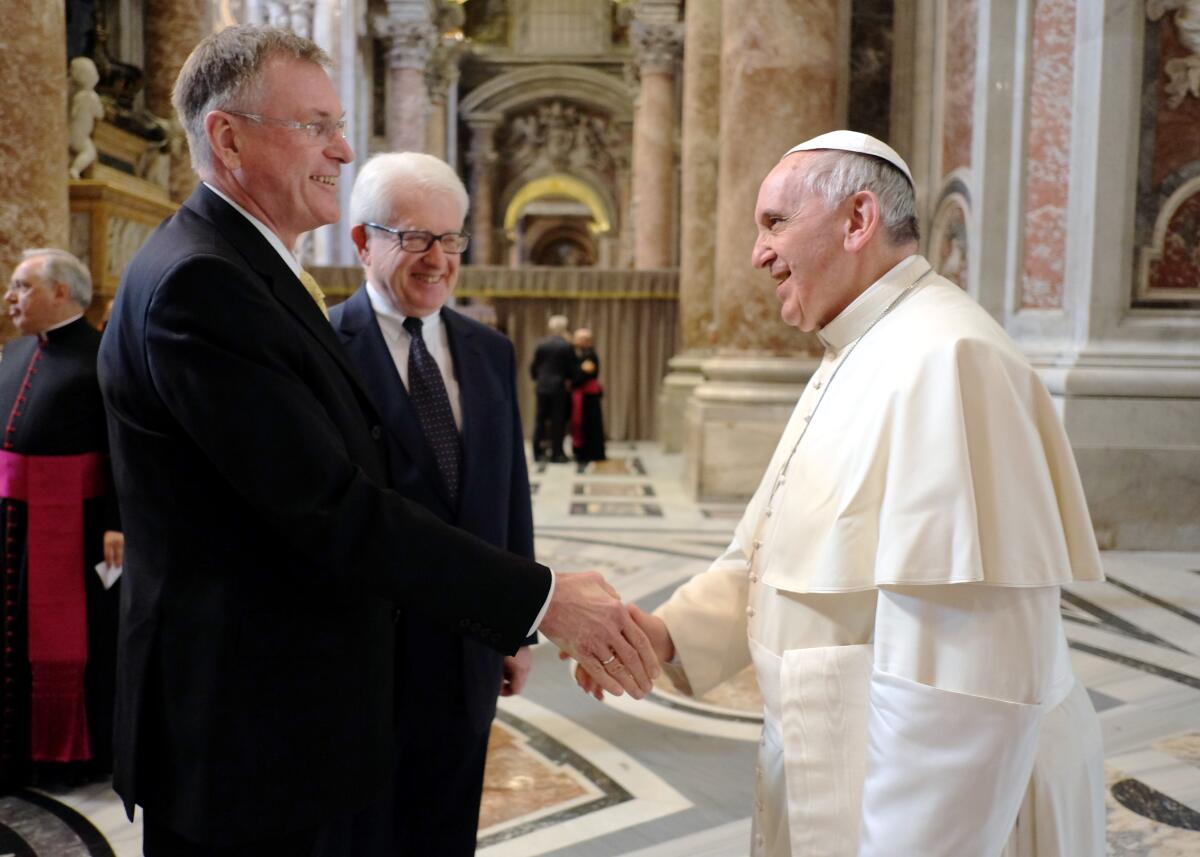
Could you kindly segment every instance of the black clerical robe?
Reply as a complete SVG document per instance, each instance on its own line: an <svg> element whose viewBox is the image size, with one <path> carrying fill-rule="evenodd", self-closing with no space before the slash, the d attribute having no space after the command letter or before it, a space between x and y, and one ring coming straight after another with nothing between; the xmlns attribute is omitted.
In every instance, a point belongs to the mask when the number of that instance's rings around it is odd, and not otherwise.
<svg viewBox="0 0 1200 857"><path fill-rule="evenodd" d="M68 764L71 777L103 774L110 768L118 583L106 591L93 567L103 558L103 531L120 528L109 474L105 415L97 379L96 362L100 336L82 317L43 336L22 337L7 344L0 365L0 419L5 420L0 438L0 528L6 541L0 556L0 576L3 580L3 656L0 662L0 788L30 782L33 763ZM64 557L77 578L55 572L56 580L34 579L39 568L64 568ZM34 548L31 576L30 543L42 546Z"/></svg>
<svg viewBox="0 0 1200 857"><path fill-rule="evenodd" d="M606 459L605 438L601 405L603 390L598 378L600 363L596 351L591 347L575 350L576 362L572 382L572 406L570 422L573 451L577 462L602 461Z"/></svg>

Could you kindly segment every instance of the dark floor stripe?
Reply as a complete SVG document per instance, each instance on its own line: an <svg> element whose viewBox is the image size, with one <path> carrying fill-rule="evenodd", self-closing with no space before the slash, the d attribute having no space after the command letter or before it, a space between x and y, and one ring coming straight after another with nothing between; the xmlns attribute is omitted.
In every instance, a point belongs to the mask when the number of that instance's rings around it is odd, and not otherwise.
<svg viewBox="0 0 1200 857"><path fill-rule="evenodd" d="M1120 804L1136 814L1162 824L1181 829L1192 831L1200 831L1200 813L1141 782L1133 779L1125 779L1114 784L1111 789L1113 796Z"/></svg>
<svg viewBox="0 0 1200 857"><path fill-rule="evenodd" d="M1106 575L1106 581L1150 603L1162 608L1191 622L1200 625L1200 616L1178 605L1160 598L1115 578L1110 575Z"/></svg>
<svg viewBox="0 0 1200 857"><path fill-rule="evenodd" d="M1083 611L1101 620L1104 625L1147 643L1160 646L1182 653L1191 654L1160 637L1149 632L1130 622L1074 593L1064 590L1061 594L1062 600Z"/></svg>
<svg viewBox="0 0 1200 857"><path fill-rule="evenodd" d="M1200 679L1163 667L1083 643L1075 641L1069 641L1070 648L1136 669L1140 671L1173 681L1195 689L1200 690Z"/></svg>
<svg viewBox="0 0 1200 857"><path fill-rule="evenodd" d="M55 815L74 832L89 851L91 857L115 857L113 850L105 838L92 824L87 818L70 807L47 795L30 789L22 789L15 792L19 797Z"/></svg>
<svg viewBox="0 0 1200 857"><path fill-rule="evenodd" d="M631 544L599 539L593 539L577 536L545 533L540 527L539 530L545 538L549 539L627 549L692 559L710 560L714 558L713 554L708 551L701 553L691 553L673 549L635 544Z"/></svg>

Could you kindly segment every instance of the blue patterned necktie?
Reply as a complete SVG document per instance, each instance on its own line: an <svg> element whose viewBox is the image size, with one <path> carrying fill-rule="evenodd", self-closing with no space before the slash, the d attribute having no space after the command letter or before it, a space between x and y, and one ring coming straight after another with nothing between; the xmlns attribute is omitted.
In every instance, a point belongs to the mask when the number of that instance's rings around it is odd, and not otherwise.
<svg viewBox="0 0 1200 857"><path fill-rule="evenodd" d="M431 449L448 490L452 505L457 505L461 458L460 440L447 393L439 368L426 347L422 334L423 319L409 316L404 319L403 326L410 333L408 393L415 409L426 440Z"/></svg>

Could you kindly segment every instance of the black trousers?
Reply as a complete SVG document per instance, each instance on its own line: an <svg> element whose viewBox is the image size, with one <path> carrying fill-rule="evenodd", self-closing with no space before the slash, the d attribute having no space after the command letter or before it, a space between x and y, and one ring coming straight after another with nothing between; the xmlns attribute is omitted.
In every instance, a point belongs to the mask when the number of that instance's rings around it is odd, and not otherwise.
<svg viewBox="0 0 1200 857"><path fill-rule="evenodd" d="M565 458L563 444L569 412L570 400L569 394L564 391L544 394L539 392L536 397L536 413L533 446L535 458L546 457L559 460Z"/></svg>
<svg viewBox="0 0 1200 857"><path fill-rule="evenodd" d="M143 815L143 854L147 857L310 857L315 853L322 834L321 828L317 828L245 843L219 845L195 842L166 827L156 824L152 817Z"/></svg>
<svg viewBox="0 0 1200 857"><path fill-rule="evenodd" d="M489 730L479 734L451 725L407 742L398 753L394 779L374 803L347 820L336 823L322 840L316 857L473 857L475 849Z"/></svg>

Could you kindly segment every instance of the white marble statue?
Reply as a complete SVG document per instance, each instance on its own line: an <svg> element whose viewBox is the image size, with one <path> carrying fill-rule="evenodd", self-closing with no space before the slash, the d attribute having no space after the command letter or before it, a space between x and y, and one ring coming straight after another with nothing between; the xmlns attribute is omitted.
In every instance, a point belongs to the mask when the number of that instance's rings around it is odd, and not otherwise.
<svg viewBox="0 0 1200 857"><path fill-rule="evenodd" d="M77 57L69 63L69 72L71 80L76 89L71 98L69 116L69 148L74 156L69 168L71 179L79 179L83 171L96 160L97 150L91 138L97 120L104 117L105 111L99 96L95 91L100 76L91 58Z"/></svg>

